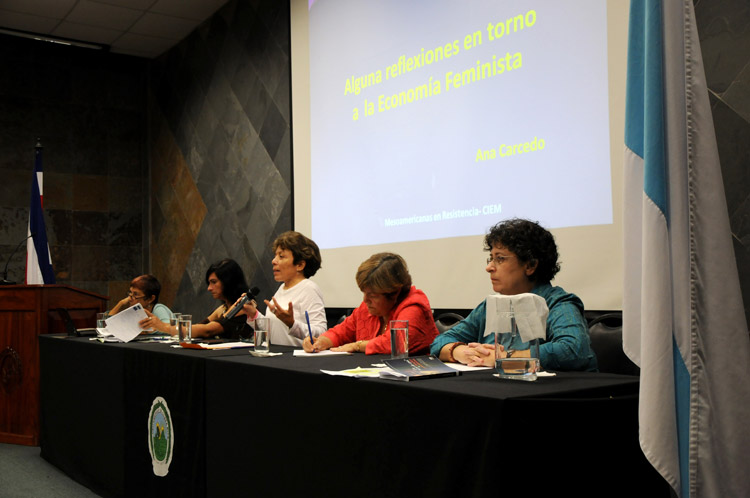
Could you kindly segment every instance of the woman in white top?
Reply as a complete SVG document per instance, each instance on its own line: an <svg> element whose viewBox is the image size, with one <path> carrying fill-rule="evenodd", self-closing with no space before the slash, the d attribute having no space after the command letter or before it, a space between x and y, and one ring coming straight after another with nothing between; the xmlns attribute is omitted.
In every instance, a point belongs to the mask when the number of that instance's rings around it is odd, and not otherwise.
<svg viewBox="0 0 750 498"><path fill-rule="evenodd" d="M303 339L309 335L305 312L309 315L310 325L313 337L317 337L328 329L322 292L317 284L309 279L321 266L321 258L319 248L314 241L295 231L287 231L278 236L272 245L275 255L272 261L274 279L282 283L270 301L264 301L267 306L265 315L270 321L270 340L272 344L302 347ZM251 326L255 318L260 315L256 309L255 302L244 305Z"/></svg>

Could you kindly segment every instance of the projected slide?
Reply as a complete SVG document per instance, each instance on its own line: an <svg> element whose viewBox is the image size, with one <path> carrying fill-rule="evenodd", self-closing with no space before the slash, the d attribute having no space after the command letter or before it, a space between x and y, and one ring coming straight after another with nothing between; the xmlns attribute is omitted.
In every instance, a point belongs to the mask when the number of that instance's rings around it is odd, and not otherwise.
<svg viewBox="0 0 750 498"><path fill-rule="evenodd" d="M310 4L311 192L312 237L323 249L482 234L498 220L516 216L538 220L548 228L612 223L608 105L606 7L601 0L488 1L316 0Z"/></svg>

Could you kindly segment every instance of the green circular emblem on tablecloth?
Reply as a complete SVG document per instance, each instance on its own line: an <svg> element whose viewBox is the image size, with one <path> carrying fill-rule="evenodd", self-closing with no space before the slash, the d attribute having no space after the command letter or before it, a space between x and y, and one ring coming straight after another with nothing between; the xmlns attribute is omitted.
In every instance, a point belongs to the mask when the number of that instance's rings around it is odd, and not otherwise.
<svg viewBox="0 0 750 498"><path fill-rule="evenodd" d="M166 476L173 456L174 436L174 430L170 413L166 401L161 397L156 397L153 402L150 411L148 422L148 436L149 450L151 457L154 474L158 476Z"/></svg>

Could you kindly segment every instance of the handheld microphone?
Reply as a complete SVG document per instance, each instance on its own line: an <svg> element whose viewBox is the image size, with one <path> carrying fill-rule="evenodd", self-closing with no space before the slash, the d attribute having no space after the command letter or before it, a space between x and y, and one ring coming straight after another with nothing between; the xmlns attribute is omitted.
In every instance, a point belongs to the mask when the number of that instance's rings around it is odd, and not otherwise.
<svg viewBox="0 0 750 498"><path fill-rule="evenodd" d="M17 283L12 281L7 280L8 271L8 267L10 262L15 254L24 242L30 238L35 236L37 233L33 232L23 239L17 246L11 254L6 263L3 274L3 278L0 282L0 285L13 285Z"/></svg>
<svg viewBox="0 0 750 498"><path fill-rule="evenodd" d="M224 318L225 320L229 320L237 314L247 302L255 298L260 290L258 287L253 287L246 293L234 307L227 312Z"/></svg>

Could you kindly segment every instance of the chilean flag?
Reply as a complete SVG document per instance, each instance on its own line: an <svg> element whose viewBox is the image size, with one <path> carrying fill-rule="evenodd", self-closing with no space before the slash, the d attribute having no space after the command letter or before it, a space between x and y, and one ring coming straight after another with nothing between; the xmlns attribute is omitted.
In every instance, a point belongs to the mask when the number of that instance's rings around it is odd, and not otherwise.
<svg viewBox="0 0 750 498"><path fill-rule="evenodd" d="M43 194L42 146L38 142L35 148L35 163L31 189L29 225L27 234L30 237L27 242L26 284L55 284L55 278L51 260L43 212Z"/></svg>

